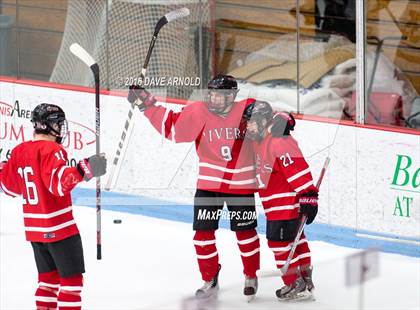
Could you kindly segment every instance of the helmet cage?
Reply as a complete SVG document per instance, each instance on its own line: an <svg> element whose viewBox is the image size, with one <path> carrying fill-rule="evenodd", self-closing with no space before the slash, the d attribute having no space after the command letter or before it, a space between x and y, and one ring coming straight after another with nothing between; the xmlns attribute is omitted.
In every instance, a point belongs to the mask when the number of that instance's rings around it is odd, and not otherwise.
<svg viewBox="0 0 420 310"><path fill-rule="evenodd" d="M227 113L226 111L234 102L236 95L238 91L237 89L208 89L207 93L206 98L207 107L209 111L215 114L223 115ZM212 98L213 94L217 94L224 97L224 102L221 106L212 100Z"/></svg>
<svg viewBox="0 0 420 310"><path fill-rule="evenodd" d="M206 98L207 107L210 112L221 115L225 115L229 112L226 111L234 102L236 95L238 92L238 88L236 80L232 75L217 74L213 79L209 81L208 86L207 84L208 92ZM212 96L215 92L224 96L224 101L223 105L221 105L211 99Z"/></svg>
<svg viewBox="0 0 420 310"><path fill-rule="evenodd" d="M68 135L68 124L67 120L63 120L62 122L58 123L59 129L60 130L58 135L56 135L56 139L57 143L62 144L66 139ZM56 133L55 129L54 132L55 133Z"/></svg>
<svg viewBox="0 0 420 310"><path fill-rule="evenodd" d="M265 130L269 127L272 122L273 115L273 111L271 107L267 102L263 101L256 101L248 106L245 110L243 116L247 123L254 121L257 126L257 131L251 131L247 130L245 135L248 139L255 140L262 140L265 135Z"/></svg>
<svg viewBox="0 0 420 310"><path fill-rule="evenodd" d="M38 134L48 134L53 136L56 137L56 142L60 144L64 142L67 137L68 133L68 124L67 120L64 119L59 122L51 123L47 123L38 121L34 121L33 123L35 131Z"/></svg>
<svg viewBox="0 0 420 310"><path fill-rule="evenodd" d="M262 140L264 137L265 132L266 128L270 125L271 121L270 123L266 118L262 116L257 114L257 115L251 117L247 122L255 122L257 126L257 132L246 130L245 137L252 140Z"/></svg>

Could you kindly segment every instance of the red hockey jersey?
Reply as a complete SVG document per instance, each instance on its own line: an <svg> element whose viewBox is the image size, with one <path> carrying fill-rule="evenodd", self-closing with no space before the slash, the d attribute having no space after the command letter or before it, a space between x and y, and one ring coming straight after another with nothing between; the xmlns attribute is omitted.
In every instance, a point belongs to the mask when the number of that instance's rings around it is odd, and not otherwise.
<svg viewBox="0 0 420 310"><path fill-rule="evenodd" d="M41 141L30 141L22 143L13 149L9 160L0 172L0 187L7 194L11 196L22 196L23 202L24 222L27 241L42 242L55 242L76 234L79 232L73 217L70 193L77 183L83 180L76 168L66 166L67 154L60 144L50 141L39 140Z"/></svg>
<svg viewBox="0 0 420 310"><path fill-rule="evenodd" d="M242 120L243 110L255 100L248 99L234 103L232 109L228 115L224 116L217 115L208 111L206 104L202 102L194 102L187 105L182 111L177 113L160 106L154 106L147 109L145 115L157 131L167 138L176 142L195 142L197 152L199 159L199 171L197 185L197 189L219 192L237 194L249 194L255 192L255 172L253 151L251 142L244 139L244 131L246 127Z"/></svg>
<svg viewBox="0 0 420 310"><path fill-rule="evenodd" d="M312 176L309 167L302 154L295 139L291 136L283 137L274 137L269 134L259 143L254 143L256 160L256 177L258 185L258 191L268 220L284 220L298 218L299 206L298 199L300 194L310 191L318 191L313 183Z"/></svg>

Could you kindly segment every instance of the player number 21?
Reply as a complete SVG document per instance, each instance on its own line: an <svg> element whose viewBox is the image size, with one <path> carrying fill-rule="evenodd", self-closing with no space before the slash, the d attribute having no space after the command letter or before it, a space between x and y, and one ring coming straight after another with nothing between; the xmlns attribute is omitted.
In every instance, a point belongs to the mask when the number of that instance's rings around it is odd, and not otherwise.
<svg viewBox="0 0 420 310"><path fill-rule="evenodd" d="M282 161L284 167L288 167L290 165L294 163L294 162L290 156L289 153L287 153L285 154L280 156L280 160Z"/></svg>
<svg viewBox="0 0 420 310"><path fill-rule="evenodd" d="M26 189L26 193L27 201L23 198L25 204L28 203L32 205L37 205L38 203L38 196L36 187L35 183L29 180L29 177L34 175L32 167L27 166L29 167L20 168L19 166L18 171L19 175L21 176L25 183Z"/></svg>

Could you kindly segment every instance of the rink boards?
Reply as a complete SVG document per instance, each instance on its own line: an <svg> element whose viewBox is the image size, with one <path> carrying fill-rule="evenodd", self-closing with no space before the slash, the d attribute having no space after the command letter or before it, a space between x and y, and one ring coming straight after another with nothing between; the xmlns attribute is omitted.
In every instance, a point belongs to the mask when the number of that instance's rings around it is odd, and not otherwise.
<svg viewBox="0 0 420 310"><path fill-rule="evenodd" d="M295 134L316 180L327 155L332 159L321 188L319 214L313 227L313 234L321 239L346 245L364 247L374 245L385 246L384 250L419 256L420 233L420 132L403 129L388 129L371 126L358 126L347 122L337 123L305 116L297 122ZM134 116L134 126L116 184L104 197L103 205L107 207L176 220L189 221L197 173L197 158L192 144L175 144L162 138L138 111ZM57 103L65 110L70 127L69 138L65 146L69 154L69 163L74 164L80 159L95 153L95 126L94 95L91 89L46 83L0 78L0 159L5 160L13 146L32 138L30 111L41 102ZM124 93L114 93L103 91L101 98L101 150L107 154L108 160L112 161L128 111L128 106ZM89 189L95 184L85 184L86 190L78 190L75 199L89 199ZM178 111L183 105L170 103L161 103ZM144 211L138 207L146 204L155 206ZM102 178L104 184L107 179L107 175Z"/></svg>

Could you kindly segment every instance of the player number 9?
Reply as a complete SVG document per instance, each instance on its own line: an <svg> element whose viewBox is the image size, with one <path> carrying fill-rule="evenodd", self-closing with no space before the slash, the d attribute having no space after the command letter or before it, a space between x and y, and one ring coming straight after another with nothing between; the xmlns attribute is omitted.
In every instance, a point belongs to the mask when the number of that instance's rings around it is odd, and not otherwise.
<svg viewBox="0 0 420 310"><path fill-rule="evenodd" d="M222 146L221 149L221 154L224 160L226 161L230 161L232 160L232 156L230 147L228 146Z"/></svg>

